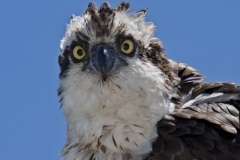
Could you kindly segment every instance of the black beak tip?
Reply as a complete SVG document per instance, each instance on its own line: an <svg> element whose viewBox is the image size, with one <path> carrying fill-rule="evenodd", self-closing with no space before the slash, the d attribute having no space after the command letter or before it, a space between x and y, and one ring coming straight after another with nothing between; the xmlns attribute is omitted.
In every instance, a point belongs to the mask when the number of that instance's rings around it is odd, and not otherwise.
<svg viewBox="0 0 240 160"><path fill-rule="evenodd" d="M106 81L107 77L107 75L105 74L102 75L102 80L105 81Z"/></svg>

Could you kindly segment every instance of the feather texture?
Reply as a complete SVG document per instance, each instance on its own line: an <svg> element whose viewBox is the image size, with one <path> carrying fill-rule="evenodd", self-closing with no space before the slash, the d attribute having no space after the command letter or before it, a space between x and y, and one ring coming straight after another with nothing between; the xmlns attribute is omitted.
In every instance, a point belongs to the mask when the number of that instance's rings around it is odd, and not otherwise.
<svg viewBox="0 0 240 160"><path fill-rule="evenodd" d="M129 13L130 4L123 2L115 8L111 8L109 3L105 2L98 8L95 3L90 3L88 7L82 16L72 16L70 23L60 45L61 51L59 56L60 74L60 86L58 92L62 109L67 122L67 141L61 153L63 159L68 160L169 160L189 160L202 159L223 160L227 159L239 160L240 154L239 112L240 108L240 86L233 83L218 82L214 83L206 83L201 80L205 77L189 65L168 59L164 51L161 41L153 36L155 29L153 23L145 22L144 18L147 8L134 13ZM106 58L111 57L110 65L114 64L104 79L100 72L96 67L95 58L97 53ZM86 54L81 61L74 58L74 48L77 45L84 50L76 54ZM122 47L127 50L131 47L123 43L126 39L130 41L134 48L130 56L121 51ZM103 69L108 61L102 58L97 62ZM103 48L100 54L99 45Z"/></svg>
<svg viewBox="0 0 240 160"><path fill-rule="evenodd" d="M180 160L187 160L202 159L207 160L211 159L216 160L223 160L227 159L238 160L240 159L239 148L240 150L240 137L239 128L240 130L239 118L240 102L239 97L240 95L239 86L233 83L205 83L198 80L203 77L192 68L189 68L187 65L171 61L173 66L177 67L174 72L182 79L179 83L179 93L182 98L178 99L181 103L181 107L175 109L170 115L166 115L162 120L157 123L159 136L153 145L153 150L147 159L156 160L167 160L171 159ZM183 73L187 69L187 74Z"/></svg>

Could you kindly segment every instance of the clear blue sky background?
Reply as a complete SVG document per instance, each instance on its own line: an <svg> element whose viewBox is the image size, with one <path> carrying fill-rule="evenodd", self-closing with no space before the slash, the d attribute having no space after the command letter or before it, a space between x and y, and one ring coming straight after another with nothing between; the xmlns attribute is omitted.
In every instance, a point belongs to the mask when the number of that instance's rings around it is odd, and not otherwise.
<svg viewBox="0 0 240 160"><path fill-rule="evenodd" d="M5 160L60 160L59 153L65 142L66 123L59 106L57 94L59 69L57 61L59 52L59 45L60 39L64 36L66 25L69 21L72 14L81 15L87 6L89 1L73 0L63 0L39 1L26 0L22 1L16 0L0 0L0 7L0 108L0 159ZM146 18L147 21L153 21L157 27L155 36L160 38L163 41L165 50L170 58L178 61L187 63L195 68L206 76L206 81L232 81L240 84L240 73L239 69L240 61L240 1L234 0L229 1L217 0L203 0L199 1L187 0L182 1L156 0L149 1L131 0L131 12L137 11L145 8L149 8ZM111 6L115 6L122 1L110 1ZM96 1L98 6L105 1Z"/></svg>

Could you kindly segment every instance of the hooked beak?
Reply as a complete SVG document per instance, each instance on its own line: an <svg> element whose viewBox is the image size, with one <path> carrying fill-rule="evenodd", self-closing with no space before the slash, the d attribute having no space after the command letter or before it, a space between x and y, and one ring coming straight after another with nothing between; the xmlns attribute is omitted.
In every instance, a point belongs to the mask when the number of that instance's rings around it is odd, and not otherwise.
<svg viewBox="0 0 240 160"><path fill-rule="evenodd" d="M107 45L103 44L102 44L98 46L92 58L93 58L92 61L96 70L101 73L102 77L103 80L106 81L109 71L113 68L116 57L112 48L111 50Z"/></svg>

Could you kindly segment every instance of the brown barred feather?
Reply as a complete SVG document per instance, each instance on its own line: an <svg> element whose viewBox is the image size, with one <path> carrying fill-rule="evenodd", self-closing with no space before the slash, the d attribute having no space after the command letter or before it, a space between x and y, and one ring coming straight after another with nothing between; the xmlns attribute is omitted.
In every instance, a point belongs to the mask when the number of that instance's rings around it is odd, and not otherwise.
<svg viewBox="0 0 240 160"><path fill-rule="evenodd" d="M178 87L178 92L172 96L173 101L178 104L170 115L166 115L157 125L159 136L153 144L153 150L145 160L192 160L196 159L203 160L224 160L228 159L235 160L240 160L240 126L239 121L240 99L240 86L233 83L225 83L221 82L213 83L207 83L200 81L204 76L199 73L194 69L185 64L169 60L173 73L170 77L175 80L179 79L177 87ZM191 93L189 101L204 93L207 94L219 93L220 92L225 95L230 94L238 94L239 99L228 99L222 102L213 102L194 104L183 108L182 105L186 102L181 102L182 96ZM148 58L154 62L151 57Z"/></svg>

